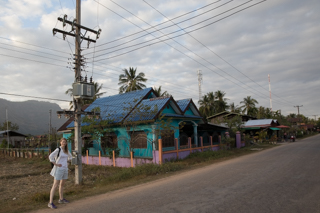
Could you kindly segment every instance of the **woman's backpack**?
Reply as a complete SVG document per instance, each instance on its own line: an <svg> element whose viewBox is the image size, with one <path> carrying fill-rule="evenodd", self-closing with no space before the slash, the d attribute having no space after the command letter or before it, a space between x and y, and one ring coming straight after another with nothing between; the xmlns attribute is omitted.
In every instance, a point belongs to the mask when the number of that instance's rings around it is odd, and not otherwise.
<svg viewBox="0 0 320 213"><path fill-rule="evenodd" d="M56 161L59 157L59 153L60 155L61 148L59 146L58 150L59 148L58 154L56 158ZM53 168L54 164L51 162L50 161L51 165L51 168Z"/></svg>

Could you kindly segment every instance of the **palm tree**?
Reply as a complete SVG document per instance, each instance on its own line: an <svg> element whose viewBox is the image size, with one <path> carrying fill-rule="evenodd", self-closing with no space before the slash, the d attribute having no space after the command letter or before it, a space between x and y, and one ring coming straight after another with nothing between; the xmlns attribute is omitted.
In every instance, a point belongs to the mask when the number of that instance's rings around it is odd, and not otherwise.
<svg viewBox="0 0 320 213"><path fill-rule="evenodd" d="M94 82L94 89L95 93L93 97L93 99L83 100L83 104L90 104L92 103L101 96L107 92L100 92L100 91L102 88L103 84L99 85L99 83L98 82ZM64 93L72 97L73 95L73 90L74 89L70 88ZM69 103L70 109L73 109L73 101L69 101L71 102Z"/></svg>
<svg viewBox="0 0 320 213"><path fill-rule="evenodd" d="M230 107L228 106L226 101L229 99L225 98L224 97L226 93L224 91L218 90L217 90L214 95L215 95L216 101L215 106L216 104L216 113L222 112L227 110Z"/></svg>
<svg viewBox="0 0 320 213"><path fill-rule="evenodd" d="M166 91L165 90L162 94L162 90L160 85L158 88L154 87L153 89L159 96L160 97L167 97L172 96Z"/></svg>
<svg viewBox="0 0 320 213"><path fill-rule="evenodd" d="M252 98L250 97L252 96L247 96L247 97L243 99L244 100L239 103L244 105L241 106L242 112L243 113L247 112L246 113L247 115L252 114L253 114L258 110L255 108L255 104L258 104L258 101Z"/></svg>
<svg viewBox="0 0 320 213"><path fill-rule="evenodd" d="M230 112L240 113L241 111L240 107L237 106L239 105L235 105L233 101L229 106Z"/></svg>
<svg viewBox="0 0 320 213"><path fill-rule="evenodd" d="M213 93L214 92L210 92L208 93L201 98L198 102L200 106L199 110L201 114L202 114L204 118L206 118L211 115L215 113L215 97Z"/></svg>
<svg viewBox="0 0 320 213"><path fill-rule="evenodd" d="M129 70L123 68L124 74L119 75L119 81L118 85L122 85L121 86L119 89L119 94L124 93L132 91L139 90L146 88L146 84L145 86L142 82L146 82L148 80L145 78L145 74L142 72L140 72L137 76L136 73L137 68L129 67Z"/></svg>

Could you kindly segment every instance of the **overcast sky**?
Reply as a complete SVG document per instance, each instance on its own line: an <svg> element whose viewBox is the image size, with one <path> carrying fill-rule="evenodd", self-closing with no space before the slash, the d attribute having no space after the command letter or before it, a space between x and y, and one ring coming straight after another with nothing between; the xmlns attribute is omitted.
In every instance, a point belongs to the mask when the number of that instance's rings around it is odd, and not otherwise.
<svg viewBox="0 0 320 213"><path fill-rule="evenodd" d="M101 35L96 44L91 43L88 50L86 41L82 42L83 54L87 59L87 66L83 74L102 84L106 96L118 94L118 78L124 68L135 67L138 72L144 72L148 80L147 87L160 86L177 100L191 97L196 104L199 98L197 69L202 71L202 95L212 91L223 90L229 102L239 106L244 97L250 96L259 102L258 106L270 107L268 76L270 73L272 97L272 110L281 110L282 114L297 113L295 106L303 105L299 112L312 118L320 116L320 35L320 0L269 0L261 2L256 0L247 1L239 0L176 0L172 1L162 0L88 0L81 3L82 25L96 30L101 29ZM60 33L53 36L52 28L71 31L70 26L63 27L57 18L66 14L68 20L74 20L76 0L0 0L0 53L1 93L5 93L65 100L72 99L63 93L69 88L74 80L74 72L69 68L74 48L74 39L68 35L65 41ZM11 101L40 100L38 99L0 94L0 97ZM64 108L68 108L68 102L52 101ZM95 38L95 34L87 33L91 38Z"/></svg>

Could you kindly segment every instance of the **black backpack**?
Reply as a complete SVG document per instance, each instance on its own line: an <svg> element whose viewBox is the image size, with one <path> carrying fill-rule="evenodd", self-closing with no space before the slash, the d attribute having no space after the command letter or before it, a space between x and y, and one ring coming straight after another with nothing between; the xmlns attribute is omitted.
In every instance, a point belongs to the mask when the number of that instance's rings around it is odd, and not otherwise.
<svg viewBox="0 0 320 213"><path fill-rule="evenodd" d="M60 147L58 148L59 150L58 154L56 158L57 160L59 157L59 153L60 155L61 148ZM51 165L51 168L53 168L54 164L51 162L50 161Z"/></svg>

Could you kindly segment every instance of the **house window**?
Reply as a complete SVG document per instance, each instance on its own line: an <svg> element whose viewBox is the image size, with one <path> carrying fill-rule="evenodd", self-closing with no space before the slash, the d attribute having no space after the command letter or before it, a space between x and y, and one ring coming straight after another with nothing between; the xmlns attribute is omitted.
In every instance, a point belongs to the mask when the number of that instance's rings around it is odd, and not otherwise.
<svg viewBox="0 0 320 213"><path fill-rule="evenodd" d="M213 144L219 144L219 136L217 132L214 132L213 137L212 135L212 140Z"/></svg>
<svg viewBox="0 0 320 213"><path fill-rule="evenodd" d="M170 108L168 104L167 107L168 110Z"/></svg>
<svg viewBox="0 0 320 213"><path fill-rule="evenodd" d="M117 139L117 135L114 133L107 133L105 136L101 137L101 146L104 148L117 148L118 146Z"/></svg>
<svg viewBox="0 0 320 213"><path fill-rule="evenodd" d="M162 146L165 147L173 147L174 145L174 131L172 130L162 130L161 132Z"/></svg>
<svg viewBox="0 0 320 213"><path fill-rule="evenodd" d="M179 136L180 142L180 146L184 146L188 145L188 135L185 133L180 133L180 138Z"/></svg>
<svg viewBox="0 0 320 213"><path fill-rule="evenodd" d="M131 142L131 148L145 148L143 149L147 148L147 134L143 131L134 131L136 132L131 132L131 139L130 144Z"/></svg>

